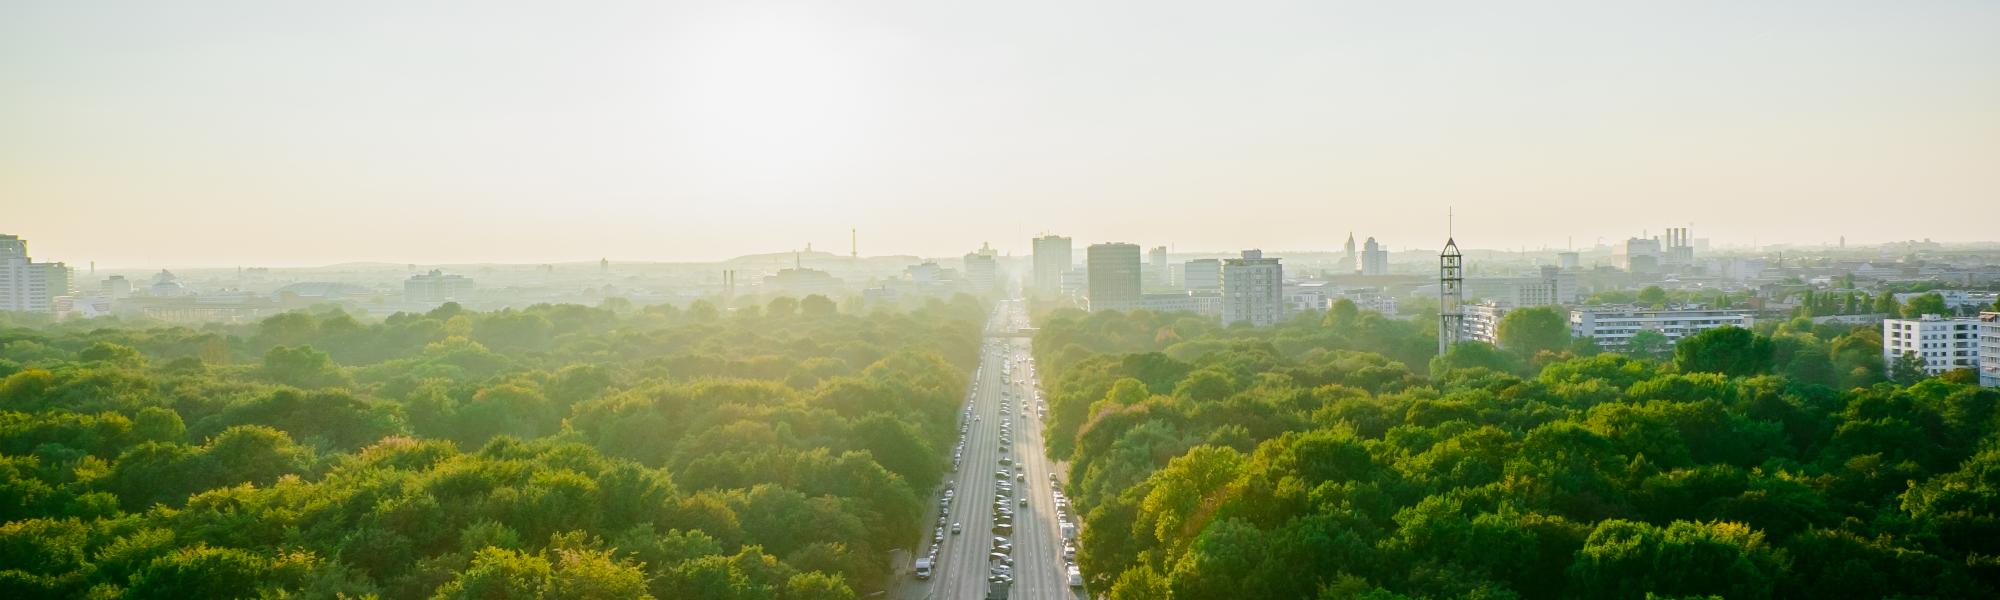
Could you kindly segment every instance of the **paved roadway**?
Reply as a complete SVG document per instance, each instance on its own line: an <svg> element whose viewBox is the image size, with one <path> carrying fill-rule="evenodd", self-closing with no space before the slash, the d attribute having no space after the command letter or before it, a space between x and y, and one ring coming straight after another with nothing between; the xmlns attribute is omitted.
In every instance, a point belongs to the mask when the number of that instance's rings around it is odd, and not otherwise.
<svg viewBox="0 0 2000 600"><path fill-rule="evenodd" d="M908 600L967 600L985 598L993 562L989 558L996 533L992 532L998 461L1003 456L1018 462L1008 471L1025 475L1025 481L1014 483L1016 495L1008 498L1007 505L1015 511L1013 535L1014 581L1008 598L1016 600L1074 600L1086 597L1080 589L1069 588L1049 474L1060 467L1044 457L1040 415L1036 408L1027 339L995 336L986 340L972 398L972 410L979 420L970 422L960 469L949 477L955 490L934 576L927 582L905 575L892 597ZM1010 331L1026 326L1025 304L1017 300L1003 303L988 325L990 331ZM1000 414L1003 388L1013 396L1013 443L1007 453L1000 452L1000 426L1008 418ZM1008 357L1015 359L1010 383L1003 383L1003 365ZM927 524L937 524L937 492L933 492ZM928 529L918 557L928 552L931 533ZM962 525L961 534L949 533L950 522ZM1030 501L1027 507L1018 506L1023 494Z"/></svg>

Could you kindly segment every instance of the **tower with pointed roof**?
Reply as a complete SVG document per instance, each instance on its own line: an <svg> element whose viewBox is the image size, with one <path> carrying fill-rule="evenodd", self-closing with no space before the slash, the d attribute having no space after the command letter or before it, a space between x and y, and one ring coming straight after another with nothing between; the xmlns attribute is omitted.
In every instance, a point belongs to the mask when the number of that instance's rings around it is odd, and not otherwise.
<svg viewBox="0 0 2000 600"><path fill-rule="evenodd" d="M1439 355L1443 355L1460 339L1463 322L1463 274L1462 255L1452 238L1448 238L1447 243L1440 255L1440 286L1438 348Z"/></svg>

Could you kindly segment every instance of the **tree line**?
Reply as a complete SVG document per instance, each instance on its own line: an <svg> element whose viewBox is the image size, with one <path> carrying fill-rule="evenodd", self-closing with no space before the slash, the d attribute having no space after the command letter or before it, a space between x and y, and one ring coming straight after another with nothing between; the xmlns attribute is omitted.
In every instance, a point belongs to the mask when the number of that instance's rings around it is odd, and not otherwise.
<svg viewBox="0 0 2000 600"><path fill-rule="evenodd" d="M1342 305L1270 328L1224 328L1173 314L1054 311L1040 314L1036 347L1052 412L1047 451L1070 464L1069 493L1085 518L1078 561L1090 584L1115 599L1302 598L1772 598L1993 597L2000 576L2000 440L1995 433L2000 391L1979 388L1964 374L1896 381L1881 366L1879 331L1800 320L1712 330L1642 356L1599 352L1587 341L1570 340L1551 309L1518 310L1503 321L1499 347L1468 341L1435 358L1430 323L1404 323Z"/></svg>
<svg viewBox="0 0 2000 600"><path fill-rule="evenodd" d="M11 598L368 597L841 599L883 587L890 549L916 544L928 492L942 477L969 368L976 363L985 309L968 296L901 311L846 313L815 295L726 313L705 302L647 307L552 305L480 313L451 305L369 322L334 309L286 313L248 325L172 326L104 320L0 329L0 594Z"/></svg>

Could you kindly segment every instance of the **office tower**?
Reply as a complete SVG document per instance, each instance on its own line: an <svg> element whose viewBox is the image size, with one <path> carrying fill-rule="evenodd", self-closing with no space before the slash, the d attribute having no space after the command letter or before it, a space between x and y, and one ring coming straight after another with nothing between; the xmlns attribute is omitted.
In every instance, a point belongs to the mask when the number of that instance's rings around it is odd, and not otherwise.
<svg viewBox="0 0 2000 600"><path fill-rule="evenodd" d="M1187 261L1183 266L1183 281L1187 290L1191 292L1216 292L1222 288L1221 261L1216 259L1198 259Z"/></svg>
<svg viewBox="0 0 2000 600"><path fill-rule="evenodd" d="M13 235L0 235L0 311L54 312L56 298L70 294L71 270L63 263L35 263L28 254L26 240Z"/></svg>
<svg viewBox="0 0 2000 600"><path fill-rule="evenodd" d="M1087 267L1089 306L1091 310L1131 310L1139 305L1141 287L1140 276L1140 246L1127 243L1103 243L1088 246L1086 259Z"/></svg>
<svg viewBox="0 0 2000 600"><path fill-rule="evenodd" d="M969 287L975 294L987 294L995 291L998 280L998 267L996 257L990 253L980 252L965 254L964 261L964 269Z"/></svg>
<svg viewBox="0 0 2000 600"><path fill-rule="evenodd" d="M1388 250L1386 246L1378 244L1374 238L1370 237L1365 242L1361 255L1361 275L1388 275Z"/></svg>
<svg viewBox="0 0 2000 600"><path fill-rule="evenodd" d="M1241 322L1260 327L1277 324L1285 318L1286 308L1282 292L1282 267L1277 258L1264 258L1260 250L1243 250L1241 257L1224 260L1222 266L1222 322L1225 326Z"/></svg>
<svg viewBox="0 0 2000 600"><path fill-rule="evenodd" d="M1071 238L1053 235L1046 235L1033 239L1033 283L1036 291L1047 294L1061 293L1063 274L1072 269L1072 243Z"/></svg>
<svg viewBox="0 0 2000 600"><path fill-rule="evenodd" d="M1167 248L1163 246L1157 246L1148 251L1148 265L1151 272L1152 284L1163 287L1172 286L1172 279L1167 260Z"/></svg>

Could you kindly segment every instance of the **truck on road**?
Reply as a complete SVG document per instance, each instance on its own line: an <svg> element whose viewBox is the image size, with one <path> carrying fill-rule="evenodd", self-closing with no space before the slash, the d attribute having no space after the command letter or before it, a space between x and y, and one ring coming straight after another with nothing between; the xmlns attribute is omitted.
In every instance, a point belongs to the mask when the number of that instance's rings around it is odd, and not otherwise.
<svg viewBox="0 0 2000 600"><path fill-rule="evenodd" d="M929 557L917 558L915 564L915 575L917 579L924 580L930 579L932 575L932 561Z"/></svg>

